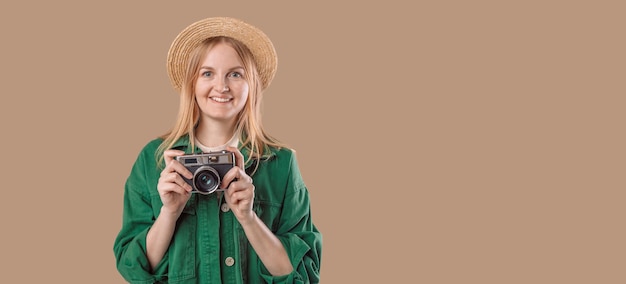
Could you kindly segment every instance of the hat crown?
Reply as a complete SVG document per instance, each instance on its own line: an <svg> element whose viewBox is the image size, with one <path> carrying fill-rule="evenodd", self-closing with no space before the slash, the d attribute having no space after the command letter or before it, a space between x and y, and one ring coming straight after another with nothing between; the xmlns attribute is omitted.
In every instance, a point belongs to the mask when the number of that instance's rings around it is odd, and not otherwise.
<svg viewBox="0 0 626 284"><path fill-rule="evenodd" d="M275 75L277 67L277 58L276 51L269 37L262 31L256 27L236 18L224 17L213 17L203 19L193 23L180 32L171 44L167 58L167 68L169 77L173 87L177 90L181 90L184 79L185 67L188 63L191 52L206 39L221 36L232 38L244 44L251 51L258 73L263 90L269 86Z"/></svg>

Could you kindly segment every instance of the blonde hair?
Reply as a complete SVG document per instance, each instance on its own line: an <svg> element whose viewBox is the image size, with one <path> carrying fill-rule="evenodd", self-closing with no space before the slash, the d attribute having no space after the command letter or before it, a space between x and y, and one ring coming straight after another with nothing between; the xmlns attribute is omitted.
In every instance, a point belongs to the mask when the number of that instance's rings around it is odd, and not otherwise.
<svg viewBox="0 0 626 284"><path fill-rule="evenodd" d="M157 162L163 161L163 154L165 150L172 148L176 141L185 135L189 135L190 148L195 149L195 134L194 130L199 121L200 111L195 98L195 85L201 63L207 51L219 43L227 44L235 49L243 64L245 78L249 86L248 98L243 109L238 115L235 127L235 133L240 139L241 147L248 150L248 159L243 163L247 164L253 159L257 159L267 155L270 147L282 148L286 146L268 134L262 126L261 117L262 87L252 53L245 45L235 39L220 36L206 39L191 53L180 92L179 110L175 124L171 130L160 137L164 139L156 153Z"/></svg>

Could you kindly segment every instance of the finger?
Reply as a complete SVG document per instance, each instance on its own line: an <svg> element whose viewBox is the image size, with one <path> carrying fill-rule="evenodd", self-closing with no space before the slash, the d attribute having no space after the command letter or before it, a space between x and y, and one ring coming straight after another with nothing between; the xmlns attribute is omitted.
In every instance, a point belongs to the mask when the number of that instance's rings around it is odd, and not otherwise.
<svg viewBox="0 0 626 284"><path fill-rule="evenodd" d="M179 162L176 160L170 160L170 161L162 171L161 173L161 177L169 175L171 173L175 173L180 174L184 176L189 179L193 178L193 174Z"/></svg>
<svg viewBox="0 0 626 284"><path fill-rule="evenodd" d="M173 177L173 182L182 188L187 191L191 191L192 189L191 185L183 179L180 175L176 173L171 173L176 176Z"/></svg>
<svg viewBox="0 0 626 284"><path fill-rule="evenodd" d="M190 179L193 177L193 173L190 172L186 167L176 160L171 160L167 166L166 168L168 172L175 172L183 176L188 179Z"/></svg>
<svg viewBox="0 0 626 284"><path fill-rule="evenodd" d="M225 196L230 204L238 204L239 201L247 199L252 200L254 197L254 190L255 190L254 186L247 183L241 182L233 182L230 186L226 192L225 190Z"/></svg>
<svg viewBox="0 0 626 284"><path fill-rule="evenodd" d="M236 191L238 192L233 192L229 194L230 203L234 205L245 204L249 204L253 203L251 202L254 196L250 191Z"/></svg>
<svg viewBox="0 0 626 284"><path fill-rule="evenodd" d="M236 166L242 169L244 169L244 160L243 156L239 150L239 149L235 147L227 146L227 150L234 153L235 154Z"/></svg>
<svg viewBox="0 0 626 284"><path fill-rule="evenodd" d="M234 181L252 181L252 180L241 168L237 167L233 167L225 174L222 181L221 188L228 188L230 184Z"/></svg>
<svg viewBox="0 0 626 284"><path fill-rule="evenodd" d="M158 191L160 192L160 195L175 194L180 194L184 195L188 193L189 192L177 184L173 183L166 183L164 184L163 184L158 187Z"/></svg>
<svg viewBox="0 0 626 284"><path fill-rule="evenodd" d="M233 167L222 177L222 181L219 187L225 189L228 188L232 181L238 176L238 171L241 170L237 167Z"/></svg>
<svg viewBox="0 0 626 284"><path fill-rule="evenodd" d="M187 191L191 191L191 185L184 180L179 174L175 172L172 172L162 176L160 180L160 183L171 183L175 184L180 187L181 187Z"/></svg>
<svg viewBox="0 0 626 284"><path fill-rule="evenodd" d="M242 191L247 189L247 187L243 182L235 181L229 184L231 185L228 186L228 190L229 194L231 194L238 191Z"/></svg>
<svg viewBox="0 0 626 284"><path fill-rule="evenodd" d="M168 165L171 161L175 159L175 157L180 156L185 154L185 152L180 150L169 149L164 151L164 156L165 164Z"/></svg>
<svg viewBox="0 0 626 284"><path fill-rule="evenodd" d="M170 161L161 172L161 176L163 176L167 175L171 173L177 173L182 175L188 179L191 179L194 175L184 166L179 161L175 160L170 160Z"/></svg>

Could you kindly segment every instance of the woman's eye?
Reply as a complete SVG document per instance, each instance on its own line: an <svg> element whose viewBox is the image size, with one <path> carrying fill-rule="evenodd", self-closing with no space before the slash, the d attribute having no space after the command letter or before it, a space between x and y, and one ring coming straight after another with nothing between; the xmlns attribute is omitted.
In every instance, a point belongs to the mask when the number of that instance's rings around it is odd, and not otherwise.
<svg viewBox="0 0 626 284"><path fill-rule="evenodd" d="M202 72L201 75L201 76L205 77L209 77L213 74L212 73L211 71L204 71L206 72Z"/></svg>
<svg viewBox="0 0 626 284"><path fill-rule="evenodd" d="M240 78L242 77L242 74L238 72L233 72L232 74L231 72L231 77Z"/></svg>

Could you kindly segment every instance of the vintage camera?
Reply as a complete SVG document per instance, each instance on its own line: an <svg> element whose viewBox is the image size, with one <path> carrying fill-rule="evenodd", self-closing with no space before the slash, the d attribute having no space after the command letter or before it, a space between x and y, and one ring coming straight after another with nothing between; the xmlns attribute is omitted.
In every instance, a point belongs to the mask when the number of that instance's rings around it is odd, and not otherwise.
<svg viewBox="0 0 626 284"><path fill-rule="evenodd" d="M192 179L182 178L192 186L192 192L195 192L203 194L211 194L218 189L224 176L229 170L235 166L235 156L233 152L224 150L222 151L178 156L175 158L193 174Z"/></svg>

